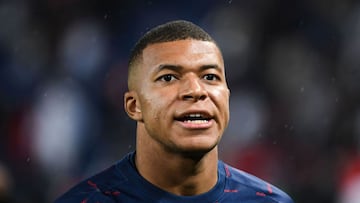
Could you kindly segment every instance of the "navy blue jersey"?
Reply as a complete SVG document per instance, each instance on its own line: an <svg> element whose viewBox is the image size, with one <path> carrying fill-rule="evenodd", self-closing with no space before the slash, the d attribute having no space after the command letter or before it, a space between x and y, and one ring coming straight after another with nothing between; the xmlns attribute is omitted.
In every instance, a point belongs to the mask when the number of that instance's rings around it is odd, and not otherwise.
<svg viewBox="0 0 360 203"><path fill-rule="evenodd" d="M136 170L134 162L134 153L130 153L121 160L109 168L90 178L83 181L71 189L55 201L55 203L149 203L293 203L290 197L284 192L270 184L254 176L229 166L221 161L218 164L218 181L214 188L204 194L192 196L178 196L165 191L153 185L142 177Z"/></svg>

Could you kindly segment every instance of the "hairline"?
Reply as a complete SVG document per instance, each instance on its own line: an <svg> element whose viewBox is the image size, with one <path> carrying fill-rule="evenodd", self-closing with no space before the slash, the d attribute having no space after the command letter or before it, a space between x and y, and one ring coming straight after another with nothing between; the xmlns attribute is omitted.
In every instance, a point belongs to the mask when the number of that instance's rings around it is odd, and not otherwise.
<svg viewBox="0 0 360 203"><path fill-rule="evenodd" d="M129 90L132 89L131 81L132 81L136 72L137 67L141 62L143 57L143 53L146 48L152 45L162 43L178 41L185 40L191 40L208 42L212 42L216 47L222 56L220 48L214 39L210 35L209 33L199 26L191 22L183 20L175 20L157 26L151 29L147 32L137 41L132 50L129 57L128 66L128 86Z"/></svg>

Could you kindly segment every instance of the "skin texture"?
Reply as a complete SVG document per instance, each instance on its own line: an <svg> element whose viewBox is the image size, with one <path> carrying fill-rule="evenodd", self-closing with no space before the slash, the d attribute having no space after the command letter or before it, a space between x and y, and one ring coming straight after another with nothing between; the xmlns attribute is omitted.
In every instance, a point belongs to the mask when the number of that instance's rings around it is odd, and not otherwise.
<svg viewBox="0 0 360 203"><path fill-rule="evenodd" d="M158 43L150 45L144 49L133 75L130 89L125 95L125 110L131 118L137 121L137 142L135 163L140 174L151 183L169 192L179 195L197 195L208 191L216 184L217 178L218 144L229 120L229 90L227 86L223 61L221 53L217 46L211 42L188 39L169 42ZM184 116L191 113L198 113L206 117L207 122L184 122Z"/></svg>

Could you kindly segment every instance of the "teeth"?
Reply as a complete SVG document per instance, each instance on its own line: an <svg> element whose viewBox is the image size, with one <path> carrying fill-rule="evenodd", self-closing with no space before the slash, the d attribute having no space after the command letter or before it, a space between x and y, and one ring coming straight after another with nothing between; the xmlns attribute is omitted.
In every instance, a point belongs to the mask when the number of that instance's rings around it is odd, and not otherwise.
<svg viewBox="0 0 360 203"><path fill-rule="evenodd" d="M202 115L198 113L194 114L189 114L188 117L197 118L198 117L202 117Z"/></svg>
<svg viewBox="0 0 360 203"><path fill-rule="evenodd" d="M200 124L207 123L210 121L206 120L186 120L183 122L188 123Z"/></svg>
<svg viewBox="0 0 360 203"><path fill-rule="evenodd" d="M204 115L201 113L190 113L186 115L181 119L178 119L186 123L199 124L209 123L210 118L209 120L205 115Z"/></svg>

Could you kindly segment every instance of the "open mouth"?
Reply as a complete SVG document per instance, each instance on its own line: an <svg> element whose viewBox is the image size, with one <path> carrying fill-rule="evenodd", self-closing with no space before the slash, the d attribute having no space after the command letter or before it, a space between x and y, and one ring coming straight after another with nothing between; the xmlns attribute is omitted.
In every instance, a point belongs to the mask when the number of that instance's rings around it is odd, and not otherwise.
<svg viewBox="0 0 360 203"><path fill-rule="evenodd" d="M176 120L181 121L185 123L202 124L207 123L212 119L208 116L200 113L189 113L191 114L187 114L176 119Z"/></svg>

